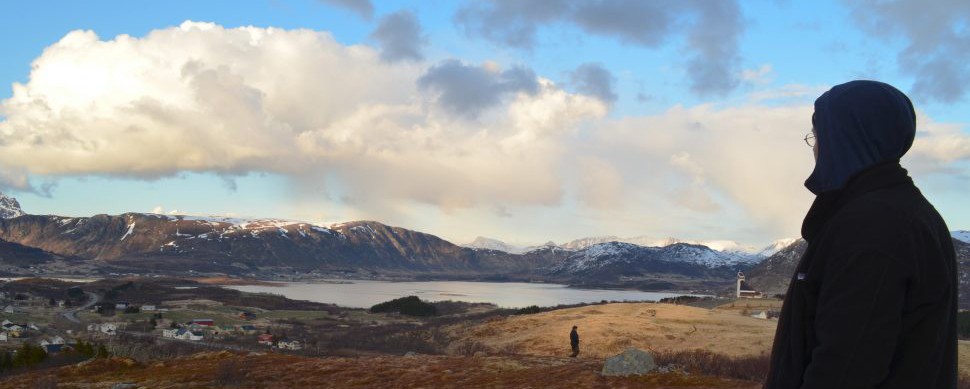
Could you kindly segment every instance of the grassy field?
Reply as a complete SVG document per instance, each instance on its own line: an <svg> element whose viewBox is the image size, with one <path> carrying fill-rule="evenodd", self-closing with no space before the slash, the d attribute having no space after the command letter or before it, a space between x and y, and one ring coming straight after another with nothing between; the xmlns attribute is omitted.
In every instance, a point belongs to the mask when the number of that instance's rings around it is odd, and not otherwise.
<svg viewBox="0 0 970 389"><path fill-rule="evenodd" d="M711 310L679 305L647 303L618 303L565 309L529 315L513 316L471 325L459 324L448 329L459 345L465 342L479 342L489 349L499 352L509 350L529 355L560 356L569 353L568 333L573 325L578 325L581 342L581 357L602 358L616 354L629 347L658 351L693 349L699 348L734 356L769 353L777 321L759 319L743 315L738 311L717 309Z"/></svg>

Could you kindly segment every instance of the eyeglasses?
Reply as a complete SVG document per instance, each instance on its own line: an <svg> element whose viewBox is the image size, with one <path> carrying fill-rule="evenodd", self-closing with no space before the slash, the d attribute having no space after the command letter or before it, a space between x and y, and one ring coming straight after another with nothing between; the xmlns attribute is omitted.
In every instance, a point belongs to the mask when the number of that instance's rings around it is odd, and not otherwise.
<svg viewBox="0 0 970 389"><path fill-rule="evenodd" d="M813 147L815 146L816 138L815 134L813 132L809 132L804 138L804 140L809 147Z"/></svg>

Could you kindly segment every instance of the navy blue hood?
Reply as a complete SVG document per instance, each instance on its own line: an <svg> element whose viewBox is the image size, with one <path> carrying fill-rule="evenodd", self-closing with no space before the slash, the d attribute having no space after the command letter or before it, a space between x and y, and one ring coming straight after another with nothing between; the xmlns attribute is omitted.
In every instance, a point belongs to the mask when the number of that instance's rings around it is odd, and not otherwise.
<svg viewBox="0 0 970 389"><path fill-rule="evenodd" d="M804 184L815 195L843 188L852 176L867 168L884 162L897 161L910 149L915 136L915 111L909 98L891 85L875 81L859 80L835 86L815 100L815 112L812 119L818 145L819 153L814 170Z"/></svg>

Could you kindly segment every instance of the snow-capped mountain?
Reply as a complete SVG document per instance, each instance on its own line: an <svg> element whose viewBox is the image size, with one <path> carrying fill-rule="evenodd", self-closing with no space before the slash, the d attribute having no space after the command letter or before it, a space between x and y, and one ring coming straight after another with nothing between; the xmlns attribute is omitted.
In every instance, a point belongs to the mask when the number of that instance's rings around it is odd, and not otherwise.
<svg viewBox="0 0 970 389"><path fill-rule="evenodd" d="M0 219L12 218L20 216L25 215L25 213L21 208L19 202L14 198L6 195L0 192Z"/></svg>
<svg viewBox="0 0 970 389"><path fill-rule="evenodd" d="M515 254L520 254L529 251L527 247L518 246L512 245L496 239L488 238L479 236L471 242L461 246L476 249L480 249L495 250Z"/></svg>
<svg viewBox="0 0 970 389"><path fill-rule="evenodd" d="M682 243L677 243L662 247L647 247L629 243L613 242L596 244L575 252L562 262L553 267L553 272L580 272L623 264L634 265L638 262L652 261L671 262L698 265L708 268L728 267L749 264L748 258L717 251L705 246Z"/></svg>
<svg viewBox="0 0 970 389"><path fill-rule="evenodd" d="M770 257L780 251L790 246L794 243L800 240L800 238L783 238L775 241L767 246L755 254L762 258L766 258Z"/></svg>
<svg viewBox="0 0 970 389"><path fill-rule="evenodd" d="M623 242L623 240L616 236L601 236L597 237L588 237L576 239L558 246L562 248L572 250L581 250L594 245L603 243L614 242Z"/></svg>
<svg viewBox="0 0 970 389"><path fill-rule="evenodd" d="M755 263L781 249L774 247L780 243L776 242L769 246L759 251L756 247L743 245L735 241L729 240L687 240L675 238L654 239L645 236L629 237L624 238L613 236L604 236L600 237L588 237L579 239L560 245L563 249L580 250L599 244L611 242L626 243L646 247L662 248L677 244L683 244L699 246L703 246L731 257L734 262L749 263Z"/></svg>
<svg viewBox="0 0 970 389"><path fill-rule="evenodd" d="M740 257L713 250L705 246L677 243L664 247L648 247L622 242L608 242L594 245L568 254L566 258L549 268L549 274L554 277L560 277L597 282L614 282L626 279L654 279L667 276L701 279L727 279L733 277L735 271L746 269L751 266L743 262Z"/></svg>
<svg viewBox="0 0 970 389"><path fill-rule="evenodd" d="M970 231L964 230L960 230L958 231L951 231L951 235L953 239L959 240L966 243L970 243Z"/></svg>

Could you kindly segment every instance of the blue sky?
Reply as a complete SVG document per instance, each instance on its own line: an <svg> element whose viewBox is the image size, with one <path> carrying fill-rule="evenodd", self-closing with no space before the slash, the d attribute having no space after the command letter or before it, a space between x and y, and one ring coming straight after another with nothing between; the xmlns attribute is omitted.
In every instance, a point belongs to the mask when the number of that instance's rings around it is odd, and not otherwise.
<svg viewBox="0 0 970 389"><path fill-rule="evenodd" d="M602 235L729 239L756 246L795 234L812 198L800 184L811 170L811 150L799 142L810 127L811 101L832 85L858 78L885 80L909 94L920 113L920 138L904 164L953 229L970 229L970 207L965 207L970 151L968 89L970 53L961 46L969 37L970 7L961 1L815 2L769 1L734 2L438 1L273 1L261 2L26 2L5 4L0 15L0 100L0 190L16 196L29 213L75 215L132 211L274 217L324 223L367 218L436 234L460 244L481 235L518 243L561 242L585 236Z"/></svg>

